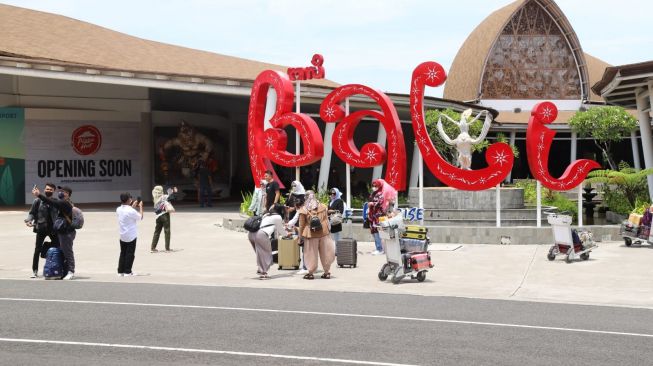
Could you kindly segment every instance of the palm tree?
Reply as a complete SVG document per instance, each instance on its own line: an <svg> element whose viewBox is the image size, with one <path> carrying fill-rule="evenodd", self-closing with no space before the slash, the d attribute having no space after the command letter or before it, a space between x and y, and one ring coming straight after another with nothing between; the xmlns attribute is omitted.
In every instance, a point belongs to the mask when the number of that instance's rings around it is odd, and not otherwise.
<svg viewBox="0 0 653 366"><path fill-rule="evenodd" d="M591 183L604 183L616 186L616 190L622 193L628 201L631 207L635 207L636 203L637 197L647 193L648 189L646 176L653 174L653 169L636 170L623 161L619 163L619 170L613 170L609 169L601 170L595 170L589 173L587 181Z"/></svg>

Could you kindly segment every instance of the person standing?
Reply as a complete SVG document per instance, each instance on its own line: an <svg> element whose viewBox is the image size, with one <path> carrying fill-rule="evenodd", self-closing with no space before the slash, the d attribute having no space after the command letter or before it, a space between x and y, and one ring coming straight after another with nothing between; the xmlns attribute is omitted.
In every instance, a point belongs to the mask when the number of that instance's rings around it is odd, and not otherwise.
<svg viewBox="0 0 653 366"><path fill-rule="evenodd" d="M28 227L32 227L35 234L36 232L36 239L32 265L32 273L30 278L36 278L38 275L38 266L40 255L42 251L45 238L49 237L51 241L52 247L59 247L57 234L53 231L53 224L58 214L57 210L50 204L36 197L33 202L27 217L24 221ZM56 186L52 183L46 183L44 190L44 195L49 198L53 196Z"/></svg>
<svg viewBox="0 0 653 366"><path fill-rule="evenodd" d="M212 207L212 182L213 184L211 173L206 160L199 160L198 163L197 173L196 171L198 182L198 194L200 203L200 207Z"/></svg>
<svg viewBox="0 0 653 366"><path fill-rule="evenodd" d="M265 188L267 181L263 179L260 182L260 186L255 188L254 193L253 191L251 202L249 208L248 206L248 211L255 215L259 216L263 214L265 210Z"/></svg>
<svg viewBox="0 0 653 366"><path fill-rule="evenodd" d="M73 247L74 240L76 236L76 230L71 224L73 216L73 204L70 198L72 194L72 189L67 186L58 186L57 201L40 193L39 189L35 187L32 191L33 195L38 198L57 209L58 213L52 228L57 234L59 244L64 256L64 273L66 273L64 280L73 280L75 271L75 261Z"/></svg>
<svg viewBox="0 0 653 366"><path fill-rule="evenodd" d="M271 170L266 170L263 178L267 181L265 192L266 192L265 203L265 211L270 211L274 204L279 203L280 199L280 187L278 183L273 178L273 174Z"/></svg>
<svg viewBox="0 0 653 366"><path fill-rule="evenodd" d="M334 247L329 232L327 210L327 206L319 202L316 198L314 192L310 190L306 192L306 199L304 205L299 211L299 230L300 234L304 239L304 250L305 260L308 272L303 278L310 280L314 279L314 274L317 269L319 256L324 272L321 278L326 279L331 279L330 268L335 258Z"/></svg>
<svg viewBox="0 0 653 366"><path fill-rule="evenodd" d="M137 223L143 219L143 201L134 201L129 193L125 192L120 195L121 204L116 210L118 220L120 241L120 253L117 271L119 276L133 276L132 268L135 257L135 253L138 230ZM136 211L135 207L138 207L139 211Z"/></svg>
<svg viewBox="0 0 653 366"><path fill-rule="evenodd" d="M273 206L269 212L263 216L259 230L255 232L248 232L248 238L256 254L258 268L257 273L261 280L269 279L268 271L273 262L273 258L271 242L273 238L278 238L282 237L284 232L282 213L283 213L283 206L277 204Z"/></svg>
<svg viewBox="0 0 653 366"><path fill-rule="evenodd" d="M330 191L330 199L328 209L328 214L330 215L331 228L330 230L333 241L337 244L338 240L340 240L340 236L342 231L342 215L344 215L345 208L345 204L341 197L342 195L338 188L333 187ZM341 219L339 223L332 223L331 217L337 215L339 214Z"/></svg>
<svg viewBox="0 0 653 366"><path fill-rule="evenodd" d="M161 231L163 229L165 237L165 252L171 252L170 245L171 229L170 218L171 212L174 212L174 208L170 203L175 197L174 193L177 193L177 188L168 189L168 195L164 194L163 186L154 186L152 193L156 218L156 224L151 245L151 253L155 253L158 252L157 247Z"/></svg>
<svg viewBox="0 0 653 366"><path fill-rule="evenodd" d="M382 179L377 179L372 182L373 191L369 198L368 207L368 212L367 216L370 224L370 231L374 238L375 244L375 251L371 253L374 255L384 254L383 244L378 230L379 220L380 217L387 215L388 210L392 208L397 199L397 192L395 189Z"/></svg>

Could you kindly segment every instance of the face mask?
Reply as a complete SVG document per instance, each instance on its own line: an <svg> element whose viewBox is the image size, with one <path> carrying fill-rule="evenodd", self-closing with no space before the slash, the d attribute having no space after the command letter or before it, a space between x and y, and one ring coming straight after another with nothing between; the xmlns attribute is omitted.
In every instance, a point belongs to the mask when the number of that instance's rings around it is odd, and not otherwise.
<svg viewBox="0 0 653 366"><path fill-rule="evenodd" d="M48 191L44 192L46 197L51 197L53 194L53 192L46 192Z"/></svg>
<svg viewBox="0 0 653 366"><path fill-rule="evenodd" d="M64 199L65 195L64 196L64 192L60 191L58 194L58 198L60 199Z"/></svg>

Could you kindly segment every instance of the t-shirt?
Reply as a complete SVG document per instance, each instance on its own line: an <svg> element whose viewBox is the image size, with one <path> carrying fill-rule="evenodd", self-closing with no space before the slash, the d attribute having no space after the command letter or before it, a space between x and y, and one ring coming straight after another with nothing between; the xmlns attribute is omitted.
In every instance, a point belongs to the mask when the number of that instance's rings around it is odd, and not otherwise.
<svg viewBox="0 0 653 366"><path fill-rule="evenodd" d="M266 186L266 205L265 209L269 209L270 207L274 202L275 197L277 192L280 190L279 185L276 181L271 181L273 182L269 182Z"/></svg>
<svg viewBox="0 0 653 366"><path fill-rule="evenodd" d="M124 242L131 242L137 238L137 224L141 219L141 214L132 207L128 205L122 205L117 208L116 212L118 217L119 230L120 234L120 240Z"/></svg>

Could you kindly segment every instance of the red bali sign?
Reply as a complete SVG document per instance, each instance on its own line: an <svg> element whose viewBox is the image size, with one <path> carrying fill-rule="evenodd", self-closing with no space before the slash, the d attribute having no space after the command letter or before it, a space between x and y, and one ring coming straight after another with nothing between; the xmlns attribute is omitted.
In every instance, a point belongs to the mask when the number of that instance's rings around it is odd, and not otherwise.
<svg viewBox="0 0 653 366"><path fill-rule="evenodd" d="M410 100L410 109L415 137L425 162L432 173L441 181L449 186L459 189L472 191L488 189L501 183L510 172L513 165L514 157L510 145L503 143L494 143L488 147L485 156L488 167L476 170L467 170L453 166L444 159L435 148L426 128L424 117L423 99L425 86L437 87L443 84L446 79L446 74L442 66L435 62L425 62L415 68L412 77Z"/></svg>
<svg viewBox="0 0 653 366"><path fill-rule="evenodd" d="M85 125L79 127L73 131L71 138L71 145L76 153L83 156L95 154L101 146L102 138L100 131L95 126L89 125Z"/></svg>
<svg viewBox="0 0 653 366"><path fill-rule="evenodd" d="M292 83L286 74L277 71L267 70L258 75L253 85L248 116L248 146L250 157L250 164L255 183L263 178L265 170L272 170L276 180L279 181L270 162L289 167L297 167L311 164L321 159L323 155L323 141L321 133L315 121L309 116L304 114L291 112L292 108L294 95ZM293 126L299 133L302 143L304 152L300 154L293 154L286 151L287 143L287 134L283 129L288 126ZM277 95L277 101L274 115L270 121L272 128L264 130L264 118L268 89L273 87Z"/></svg>
<svg viewBox="0 0 653 366"><path fill-rule="evenodd" d="M591 170L601 168L600 164L595 161L587 159L578 160L569 165L565 171L559 179L552 177L549 172L548 165L548 158L552 142L556 132L544 126L553 122L557 118L558 112L557 107L552 103L547 101L536 104L532 110L527 129L527 148L529 168L534 177L538 180L546 187L553 190L569 190L581 184Z"/></svg>
<svg viewBox="0 0 653 366"><path fill-rule="evenodd" d="M291 81L301 80L320 79L325 78L325 70L323 66L324 60L323 56L319 54L315 54L312 58L311 62L312 66L301 68L288 68L287 73Z"/></svg>
<svg viewBox="0 0 653 366"><path fill-rule="evenodd" d="M346 163L356 167L367 168L381 165L387 160L385 181L399 191L406 189L406 152L404 138L400 121L395 108L389 97L380 91L363 85L351 84L337 88L329 94L322 103L320 109L320 117L327 123L339 122L334 132L332 139L333 148L336 154ZM388 145L387 152L379 143L366 143L359 152L354 141L354 131L364 117L373 117L381 123L386 132ZM341 104L349 97L355 95L365 95L374 100L380 107L382 111L370 110L361 110L345 116L345 112Z"/></svg>

